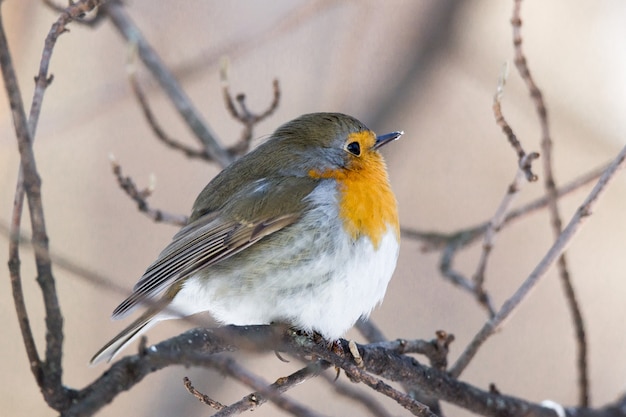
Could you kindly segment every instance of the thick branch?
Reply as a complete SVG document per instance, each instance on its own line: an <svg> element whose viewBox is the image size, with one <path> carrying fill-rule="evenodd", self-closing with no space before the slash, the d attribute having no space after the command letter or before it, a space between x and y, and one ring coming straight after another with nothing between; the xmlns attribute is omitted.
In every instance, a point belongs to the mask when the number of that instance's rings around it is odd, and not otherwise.
<svg viewBox="0 0 626 417"><path fill-rule="evenodd" d="M227 326L215 329L195 329L151 347L139 354L123 358L112 365L110 369L91 385L80 392L75 403L63 414L69 416L90 415L112 400L121 392L131 388L149 374L171 365L214 367L211 354L239 349L261 352L282 351L298 356L312 355L350 372L354 372L355 366L350 354L339 354L328 349L325 343L319 344L313 337L299 336L281 326ZM446 373L422 365L414 359L377 345L358 345L364 366L363 371L369 374L375 374L388 380L418 385L428 394L485 416L529 416L555 416L553 411L516 398L484 391L450 377ZM349 352L347 340L340 340L344 352Z"/></svg>

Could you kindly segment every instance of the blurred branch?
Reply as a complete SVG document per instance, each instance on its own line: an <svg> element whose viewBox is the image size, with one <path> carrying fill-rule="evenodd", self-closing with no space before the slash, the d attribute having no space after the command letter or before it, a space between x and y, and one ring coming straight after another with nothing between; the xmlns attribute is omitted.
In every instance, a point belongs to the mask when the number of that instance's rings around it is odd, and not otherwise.
<svg viewBox="0 0 626 417"><path fill-rule="evenodd" d="M513 43L515 51L515 64L521 77L525 82L535 105L538 116L542 134L542 139L541 143L543 155L544 178L544 186L548 200L548 204L555 240L562 232L562 221L558 206L558 195L553 171L552 142L547 111L541 91L537 86L531 74L522 48L521 21L521 0L514 0L514 8L511 20L513 32ZM565 253L562 253L557 262L557 266L571 316L576 335L578 360L577 364L579 391L579 406L585 406L589 405L589 384L587 360L587 346L584 322L582 313L570 275Z"/></svg>
<svg viewBox="0 0 626 417"><path fill-rule="evenodd" d="M233 145L226 148L226 152L233 158L243 155L248 151L253 135L253 130L256 125L271 115L278 107L280 99L280 90L278 80L273 81L273 100L267 110L260 114L252 113L245 104L245 95L241 93L236 96L236 100L241 110L237 110L230 92L224 71L222 77L224 84L223 93L227 109L233 117L244 125L244 131L239 141ZM192 148L180 142L168 135L159 123L150 106L146 96L138 80L135 59L137 49L133 47L127 70L132 90L152 131L159 140L169 147L181 152L190 158L196 158L208 161L214 160L206 149L200 150Z"/></svg>
<svg viewBox="0 0 626 417"><path fill-rule="evenodd" d="M439 250L444 250L451 246L461 249L474 243L483 235L489 224L488 220L478 225L473 226L450 233L446 233L427 231L421 231L416 229L405 227L401 228L403 238L415 240L423 243L422 251L427 252ZM565 185L557 189L557 197L561 198L570 194L598 179L606 170L612 162L610 161L585 173L571 181ZM521 219L548 206L548 197L543 196L509 212L502 223L501 228Z"/></svg>
<svg viewBox="0 0 626 417"><path fill-rule="evenodd" d="M197 150L177 141L167 134L158 122L138 81L136 65L134 63L134 53L128 62L127 69L128 75L132 90L141 108L145 118L156 137L163 143L171 148L182 152L186 156L190 158L197 158L209 161L212 159L206 148L203 150ZM131 49L136 52L136 47Z"/></svg>
<svg viewBox="0 0 626 417"><path fill-rule="evenodd" d="M219 142L216 135L205 122L177 81L152 48L134 23L127 14L124 7L119 0L112 0L102 6L104 11L121 35L130 43L136 45L140 58L165 91L179 113L196 136L200 140L206 151L222 168L230 164L233 159L226 150Z"/></svg>
<svg viewBox="0 0 626 417"><path fill-rule="evenodd" d="M606 189L609 184L615 177L616 172L623 167L626 159L626 147L624 147L603 174L583 203L578 209L566 227L544 257L518 289L503 305L493 318L487 321L458 359L450 371L450 375L457 378L473 358L482 344L499 328L535 286L546 274L549 268L566 248L582 226L586 219L590 216L595 205Z"/></svg>

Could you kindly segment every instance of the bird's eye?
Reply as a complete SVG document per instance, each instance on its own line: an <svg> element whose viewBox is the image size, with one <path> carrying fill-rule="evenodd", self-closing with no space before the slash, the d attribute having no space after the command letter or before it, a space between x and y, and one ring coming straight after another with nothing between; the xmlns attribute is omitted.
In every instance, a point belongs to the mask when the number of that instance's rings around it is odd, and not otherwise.
<svg viewBox="0 0 626 417"><path fill-rule="evenodd" d="M356 156L359 156L361 152L360 146L359 142L355 142L357 141L349 143L346 147L346 150Z"/></svg>

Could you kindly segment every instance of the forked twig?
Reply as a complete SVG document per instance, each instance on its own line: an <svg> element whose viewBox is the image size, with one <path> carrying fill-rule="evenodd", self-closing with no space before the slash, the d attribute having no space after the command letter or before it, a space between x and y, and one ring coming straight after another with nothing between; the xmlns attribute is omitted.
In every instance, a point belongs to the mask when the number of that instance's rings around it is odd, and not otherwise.
<svg viewBox="0 0 626 417"><path fill-rule="evenodd" d="M493 318L487 321L458 359L450 371L452 377L458 377L473 358L482 344L498 329L542 278L546 275L547 271L566 248L580 229L585 221L592 213L593 208L619 169L623 168L626 157L626 147L624 147L603 174L583 203L578 209L566 227L544 257L513 295L507 300Z"/></svg>
<svg viewBox="0 0 626 417"><path fill-rule="evenodd" d="M489 225L489 221L449 234L445 234L436 232L420 231L403 227L401 229L403 237L423 242L422 250L426 252L437 250L441 250L440 269L442 276L469 293L474 294L474 286L472 282L461 274L453 269L453 261L458 251L476 242L486 231ZM563 197L598 179L611 164L607 163L586 173L557 189L558 197ZM547 206L549 197L543 196L509 212L502 223L500 229L507 225Z"/></svg>
<svg viewBox="0 0 626 417"><path fill-rule="evenodd" d="M248 109L246 102L246 96L242 93L237 94L234 99L231 93L228 78L228 66L227 62L223 62L220 74L223 86L223 96L226 107L232 117L245 126L241 137L238 142L228 148L228 150L232 155L239 156L245 153L249 149L251 141L253 138L253 130L256 125L270 116L276 111L280 102L281 93L279 83L276 78L273 82L273 97L272 101L266 110L259 114L253 112Z"/></svg>
<svg viewBox="0 0 626 417"><path fill-rule="evenodd" d="M464 248L476 242L484 233L488 227L489 221L484 222L484 223L466 228L452 233L443 233L427 231L421 231L405 227L401 227L401 231L403 238L412 239L423 243L422 249L425 253L437 250L446 250L449 246L454 246L456 250ZM558 197L561 198L574 192L596 180L603 174L610 165L610 162L597 167L578 177L561 187L557 188ZM548 196L542 196L520 207L511 210L505 217L502 227L521 219L546 207L548 203Z"/></svg>

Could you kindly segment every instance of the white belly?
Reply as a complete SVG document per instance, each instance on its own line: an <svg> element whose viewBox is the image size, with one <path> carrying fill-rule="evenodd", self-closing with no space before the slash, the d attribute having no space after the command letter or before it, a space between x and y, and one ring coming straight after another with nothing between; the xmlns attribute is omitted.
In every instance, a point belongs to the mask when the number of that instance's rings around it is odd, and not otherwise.
<svg viewBox="0 0 626 417"><path fill-rule="evenodd" d="M192 277L187 281L170 306L173 310L188 315L203 311L209 311L215 319L224 324L248 325L255 324L268 324L272 322L286 322L302 330L319 332L326 338L334 340L342 336L363 315L367 316L376 305L382 301L389 281L395 268L399 247L395 234L391 231L385 235L376 251L368 240L362 239L355 244L345 242L336 253L320 258L317 263L319 268L310 265L306 268L296 268L285 271L275 270L270 276L260 277L254 286L232 285L237 279L236 273L231 276L215 276L207 279Z"/></svg>
<svg viewBox="0 0 626 417"><path fill-rule="evenodd" d="M318 332L328 339L338 339L363 315L368 315L375 306L381 302L396 265L399 249L399 243L394 227L390 225L376 250L368 239L363 238L353 241L343 230L339 222L334 201L323 202L296 225L301 231L288 238L278 237L279 254L268 258L267 253L261 253L254 261L239 262L232 268L223 267L220 263L188 279L169 306L168 311L175 311L184 316L208 310L216 320L225 324L247 325L286 322L301 330ZM171 314L162 313L156 319L176 317ZM327 196L324 190L320 190L320 196ZM316 198L315 191L311 197Z"/></svg>

